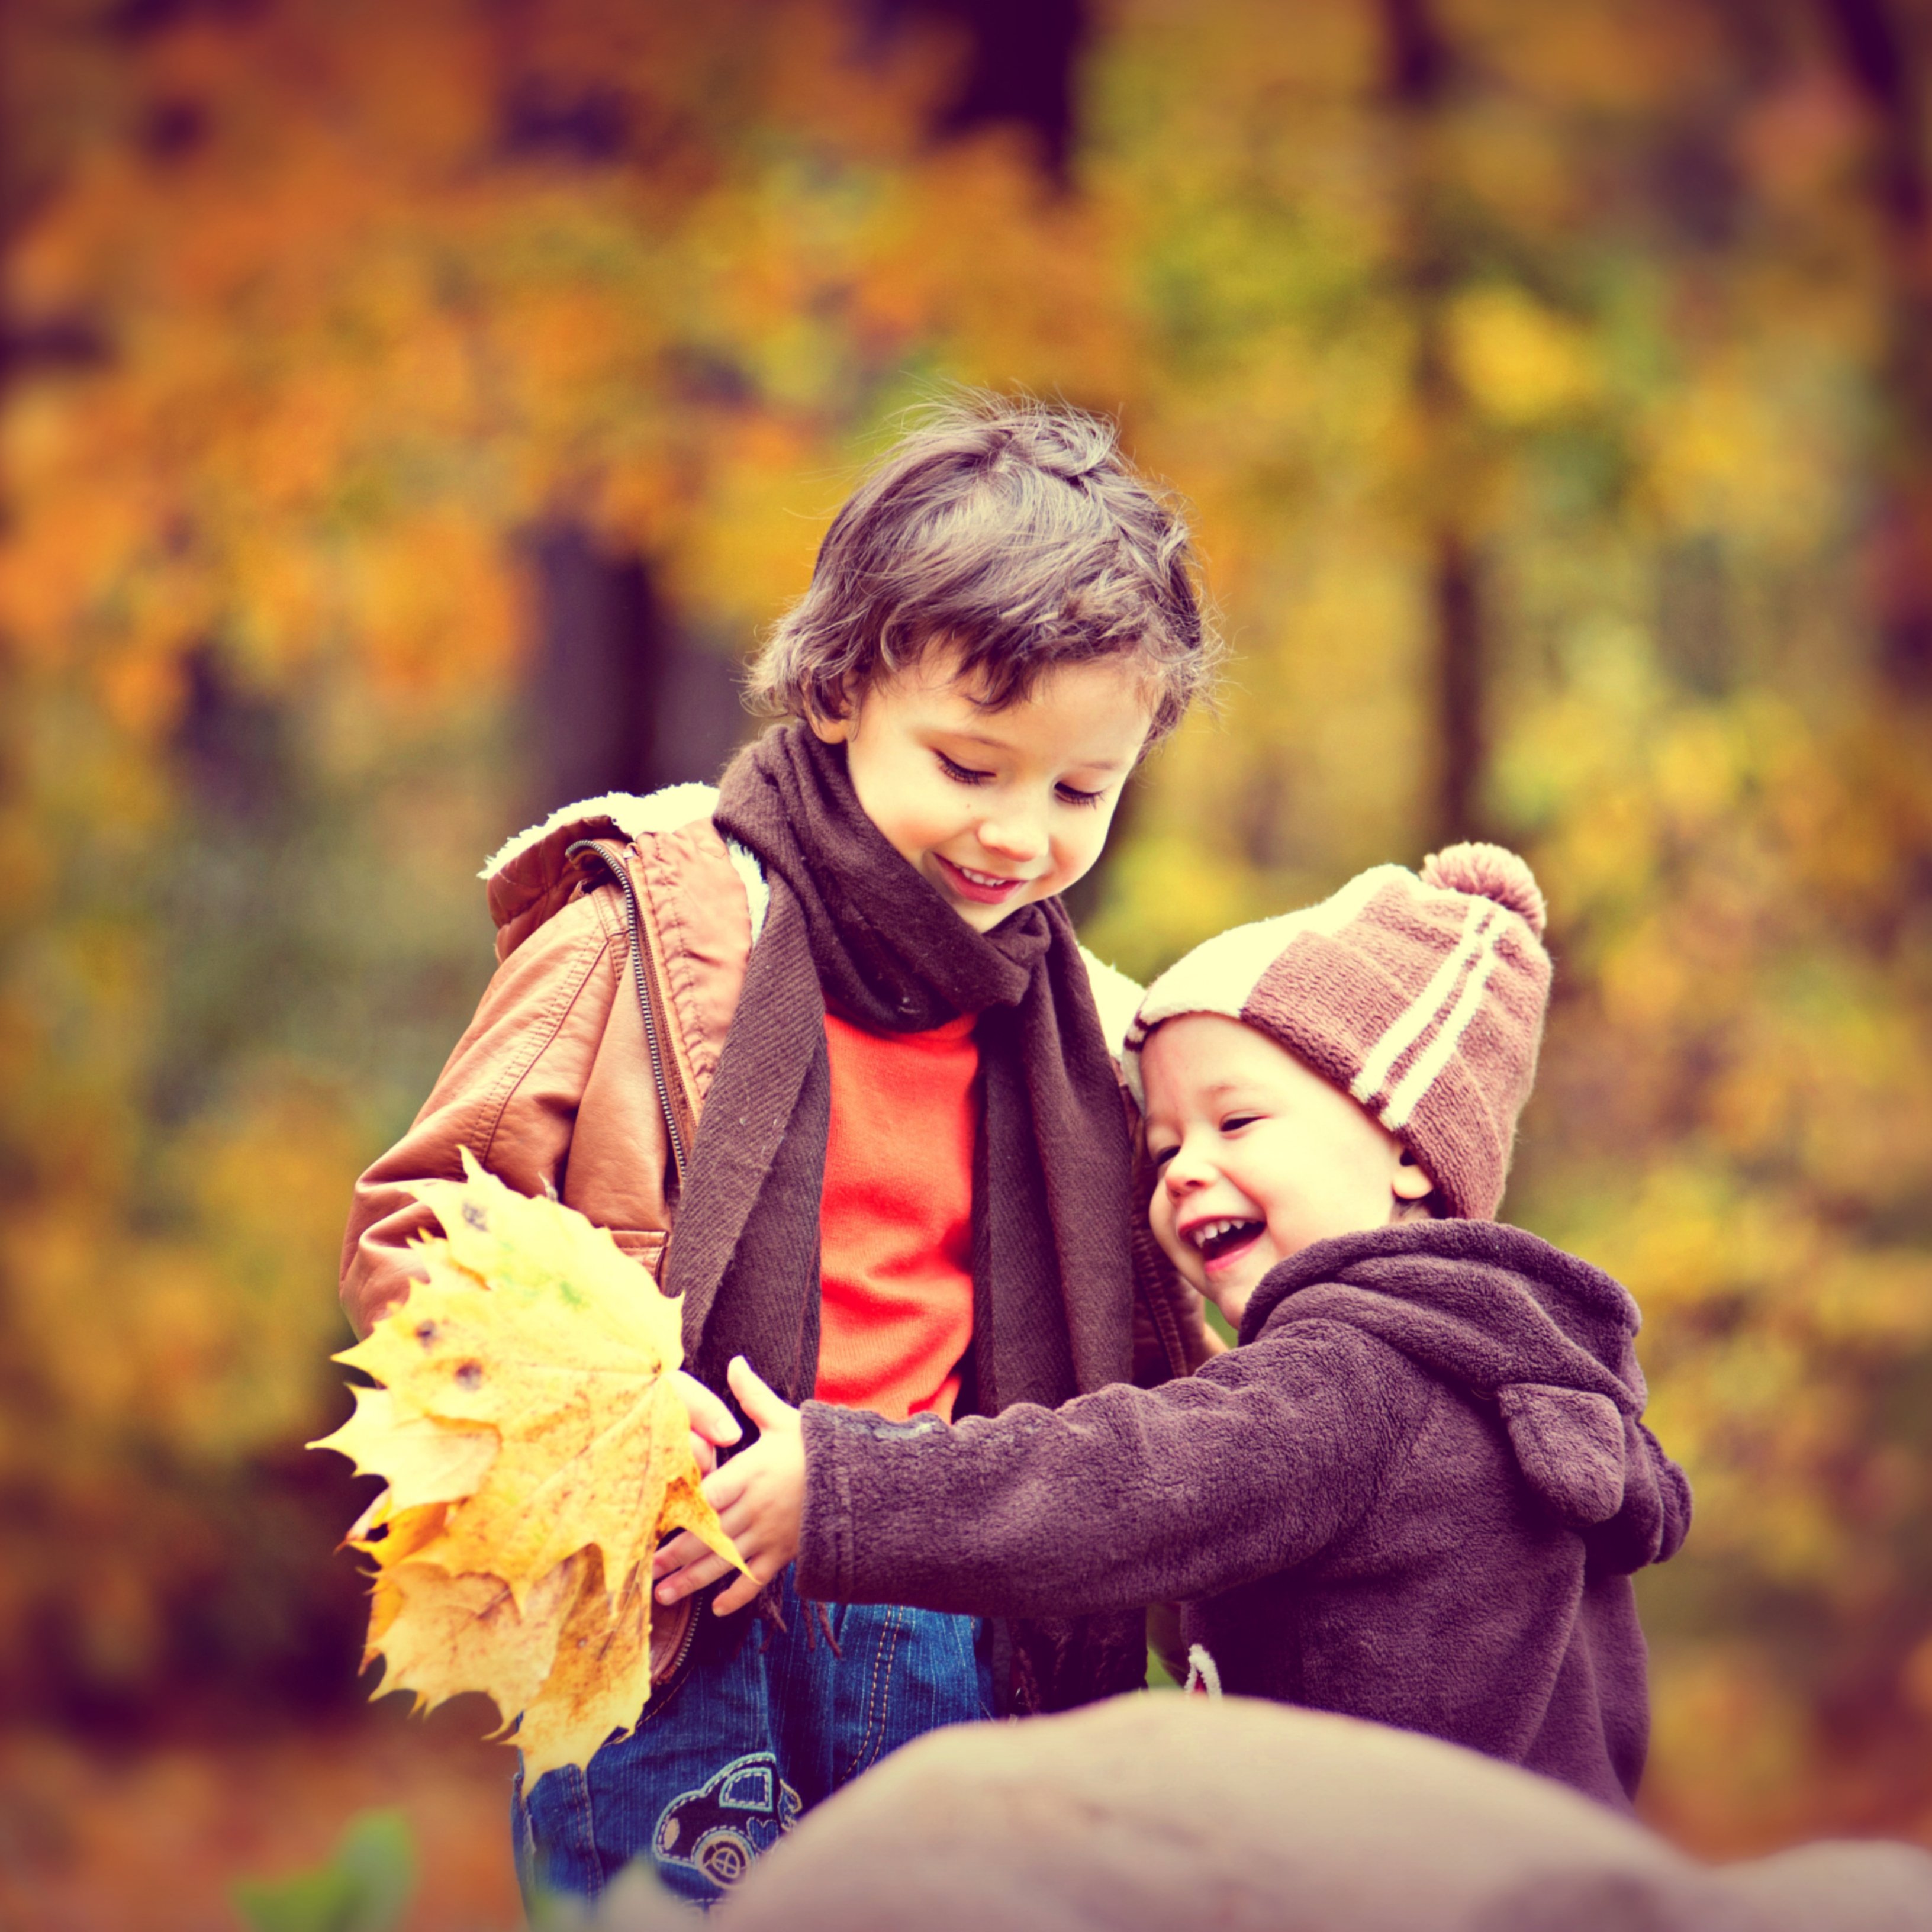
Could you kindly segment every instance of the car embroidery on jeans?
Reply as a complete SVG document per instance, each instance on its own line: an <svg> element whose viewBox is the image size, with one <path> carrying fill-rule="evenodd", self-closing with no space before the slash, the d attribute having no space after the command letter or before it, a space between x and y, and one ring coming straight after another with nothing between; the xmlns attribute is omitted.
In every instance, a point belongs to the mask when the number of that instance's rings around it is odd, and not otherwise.
<svg viewBox="0 0 1932 1932"><path fill-rule="evenodd" d="M674 1798L659 1816L652 1842L658 1861L695 1870L721 1888L729 1888L742 1879L755 1859L794 1825L802 1810L798 1793L778 1776L776 1759L770 1753L754 1753L734 1760L702 1787Z"/></svg>

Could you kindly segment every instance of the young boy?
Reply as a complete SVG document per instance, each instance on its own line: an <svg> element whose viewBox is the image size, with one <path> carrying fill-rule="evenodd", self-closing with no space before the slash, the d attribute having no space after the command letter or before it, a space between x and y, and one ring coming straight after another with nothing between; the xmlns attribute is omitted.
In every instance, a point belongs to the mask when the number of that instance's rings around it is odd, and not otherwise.
<svg viewBox="0 0 1932 1932"><path fill-rule="evenodd" d="M1545 1773L1617 1808L1630 1804L1647 1747L1646 1664L1629 1575L1674 1552L1688 1524L1688 1486L1642 1426L1635 1304L1612 1280L1528 1234L1495 1223L1518 1114L1531 1088L1550 979L1540 892L1521 860L1496 847L1459 845L1411 872L1378 866L1317 907L1222 934L1180 961L1146 993L1129 1042L1144 1089L1154 1232L1180 1270L1238 1327L1240 1345L1188 1379L946 1425L932 1416L898 1424L806 1404L801 1418L733 1365L732 1384L764 1436L706 1484L756 1575L797 1551L798 1588L811 1596L1006 1615L1182 1600L1184 1634L1220 1686L1427 1732ZM683 1538L661 1552L659 1594L682 1593L716 1566Z"/></svg>
<svg viewBox="0 0 1932 1932"><path fill-rule="evenodd" d="M1179 1285L1136 1263L1130 1127L1095 991L1129 1016L1136 988L1082 956L1059 897L1098 857L1123 786L1144 749L1179 721L1207 658L1184 527L1119 455L1110 427L1072 411L989 402L942 412L888 454L834 519L804 598L776 629L754 674L755 694L790 718L733 761L720 785L572 806L512 843L486 869L501 968L412 1129L359 1183L345 1246L342 1292L358 1330L409 1290L411 1239L428 1222L410 1184L457 1174L463 1145L514 1186L555 1193L602 1225L682 1300L688 1362L716 1388L740 1354L778 1390L902 1420L1061 1402L1120 1378L1184 1372L1208 1348ZM654 1618L654 1692L633 1735L517 1795L519 1866L526 1880L589 1895L640 1852L686 1897L712 1900L804 1809L912 1735L1000 1708L1059 1708L1139 1681L1144 1652L1138 1618L1118 1614L984 1631L970 1618L890 1610L806 1616L784 1578L752 1616Z"/></svg>

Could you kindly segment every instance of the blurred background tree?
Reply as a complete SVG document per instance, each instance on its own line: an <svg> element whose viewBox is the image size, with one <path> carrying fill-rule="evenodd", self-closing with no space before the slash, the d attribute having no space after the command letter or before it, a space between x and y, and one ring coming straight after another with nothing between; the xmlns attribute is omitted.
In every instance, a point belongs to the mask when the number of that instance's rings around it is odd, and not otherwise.
<svg viewBox="0 0 1932 1932"><path fill-rule="evenodd" d="M1235 658L1225 702L1154 760L1079 910L1094 944L1143 975L1216 927L1322 895L1357 867L1474 833L1520 843L1550 892L1560 991L1509 1211L1621 1274L1646 1304L1655 1418L1700 1490L1690 1548L1645 1586L1658 1672L1654 1812L1713 1850L1851 1826L1932 1834L1932 203L1925 158L1928 16L1914 0L726 0L702 10L570 0L20 0L0 17L9 108L0 160L0 1677L41 1716L154 1726L214 1704L310 1715L350 1699L358 1606L327 1550L349 1502L292 1449L334 1412L334 1258L349 1180L418 1104L489 971L477 864L506 832L573 796L713 775L746 725L732 681L758 631L804 583L822 524L900 410L950 380L1024 387L1118 412L1139 458L1192 497Z"/></svg>

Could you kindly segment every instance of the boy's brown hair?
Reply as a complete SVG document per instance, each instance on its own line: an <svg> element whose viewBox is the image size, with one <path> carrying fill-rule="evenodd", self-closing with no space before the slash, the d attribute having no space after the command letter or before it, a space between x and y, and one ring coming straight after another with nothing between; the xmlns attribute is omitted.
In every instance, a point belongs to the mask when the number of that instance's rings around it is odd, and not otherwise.
<svg viewBox="0 0 1932 1932"><path fill-rule="evenodd" d="M1026 698L1045 674L1065 665L1120 656L1144 668L1154 708L1149 743L1171 731L1208 680L1218 648L1202 612L1188 529L1171 499L1138 475L1121 452L1112 422L1070 406L977 393L932 408L872 468L836 515L821 544L809 588L772 631L749 675L749 697L760 710L796 716L842 717L875 680L916 664L936 644L958 650L958 675L977 681L982 706L995 710Z"/></svg>

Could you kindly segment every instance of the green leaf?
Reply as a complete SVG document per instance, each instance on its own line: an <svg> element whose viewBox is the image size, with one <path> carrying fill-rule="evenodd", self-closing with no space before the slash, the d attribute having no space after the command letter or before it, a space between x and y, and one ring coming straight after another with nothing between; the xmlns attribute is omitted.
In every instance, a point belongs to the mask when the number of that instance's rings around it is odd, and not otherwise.
<svg viewBox="0 0 1932 1932"><path fill-rule="evenodd" d="M416 1861L407 1822L398 1810L364 1811L350 1822L328 1864L283 1880L244 1880L233 1887L232 1900L252 1932L388 1932L398 1924L416 1887Z"/></svg>

